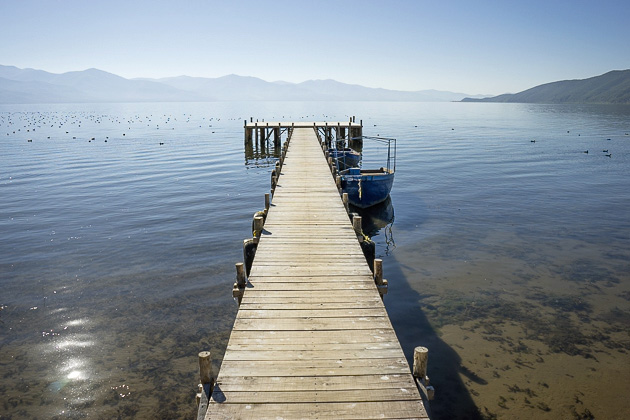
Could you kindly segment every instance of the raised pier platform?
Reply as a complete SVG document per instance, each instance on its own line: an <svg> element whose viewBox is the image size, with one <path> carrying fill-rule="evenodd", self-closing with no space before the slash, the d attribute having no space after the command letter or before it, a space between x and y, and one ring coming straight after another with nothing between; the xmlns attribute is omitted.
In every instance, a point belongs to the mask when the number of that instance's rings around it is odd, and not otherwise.
<svg viewBox="0 0 630 420"><path fill-rule="evenodd" d="M249 121L244 121L245 139L246 144L250 143L261 144L272 139L276 146L280 145L282 134L296 128L314 128L328 144L334 139L360 137L362 136L362 121L356 123L353 116L349 121L343 122L303 122L253 121L253 117Z"/></svg>
<svg viewBox="0 0 630 420"><path fill-rule="evenodd" d="M291 133L274 192L262 231L257 236L258 244L246 287L241 289L241 303L210 401L200 405L200 417L207 420L222 419L428 419L427 411L384 307L374 276L368 265L318 139L318 129L327 124L307 123L288 127Z"/></svg>

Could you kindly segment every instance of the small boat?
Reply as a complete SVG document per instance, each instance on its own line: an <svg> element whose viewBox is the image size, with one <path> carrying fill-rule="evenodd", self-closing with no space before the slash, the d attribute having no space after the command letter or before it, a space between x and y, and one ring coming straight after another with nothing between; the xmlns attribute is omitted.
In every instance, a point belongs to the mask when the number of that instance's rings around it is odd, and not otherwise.
<svg viewBox="0 0 630 420"><path fill-rule="evenodd" d="M351 168L340 171L341 181L341 186L344 192L348 193L348 199L349 203L357 207L362 208L370 207L385 201L388 197L394 182L396 150L396 140L379 137L368 137L364 136L360 139L371 139L387 144L387 166L376 169Z"/></svg>
<svg viewBox="0 0 630 420"><path fill-rule="evenodd" d="M386 200L392 188L394 179L394 171L382 167L378 169L370 169L350 168L340 172L341 178L341 185L344 192L348 193L348 201L353 205L360 208L365 208L373 206Z"/></svg>
<svg viewBox="0 0 630 420"><path fill-rule="evenodd" d="M350 148L334 149L336 148L328 148L329 156L333 158L336 162L340 170L346 169L354 167L358 167L361 160L361 154L357 152Z"/></svg>

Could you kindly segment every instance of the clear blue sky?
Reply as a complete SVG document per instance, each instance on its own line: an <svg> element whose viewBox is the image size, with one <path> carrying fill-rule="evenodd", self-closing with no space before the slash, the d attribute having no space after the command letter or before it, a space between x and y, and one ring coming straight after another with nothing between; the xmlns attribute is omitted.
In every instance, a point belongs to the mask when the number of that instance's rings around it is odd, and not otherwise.
<svg viewBox="0 0 630 420"><path fill-rule="evenodd" d="M455 1L391 0L227 1L39 0L0 0L0 64L40 69L55 73L96 68L127 77L165 77L182 75L216 77L234 73L274 81L299 82L312 79L330 79L373 87L404 90L438 89L473 94L495 94L520 91L539 84L559 80L591 77L615 69L630 69L630 1L582 0L564 1L544 0L512 1L459 0Z"/></svg>

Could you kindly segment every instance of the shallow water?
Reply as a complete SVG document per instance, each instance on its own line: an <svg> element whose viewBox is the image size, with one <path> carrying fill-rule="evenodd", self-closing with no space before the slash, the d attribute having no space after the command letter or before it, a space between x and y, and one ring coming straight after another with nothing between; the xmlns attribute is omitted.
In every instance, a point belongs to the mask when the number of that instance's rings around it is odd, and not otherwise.
<svg viewBox="0 0 630 420"><path fill-rule="evenodd" d="M630 414L624 398L630 388L630 221L626 214L630 201L630 107L434 103L251 103L18 105L0 107L0 378L0 416L18 418L190 418L194 416L198 351L211 349L218 370L237 308L230 296L235 263L242 259L242 239L250 236L251 215L264 205L263 196L268 190L273 153L244 151L242 121L250 116L267 120L347 120L351 114L364 121L364 134L398 138L397 172L390 207L385 206L370 227L391 288L384 301L407 356L417 344L430 348L429 375L438 393L431 407L435 418L627 418ZM366 164L381 149L365 145Z"/></svg>

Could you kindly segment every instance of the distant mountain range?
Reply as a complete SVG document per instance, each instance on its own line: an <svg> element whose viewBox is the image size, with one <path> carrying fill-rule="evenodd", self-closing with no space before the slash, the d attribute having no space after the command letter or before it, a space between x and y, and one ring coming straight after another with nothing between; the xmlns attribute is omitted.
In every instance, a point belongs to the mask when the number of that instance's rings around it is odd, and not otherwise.
<svg viewBox="0 0 630 420"><path fill-rule="evenodd" d="M432 90L414 91L402 91L371 88L329 80L311 80L300 83L276 82L268 82L258 78L230 75L217 78L206 78L183 76L158 79L128 79L96 69L55 74L40 70L28 69L0 65L0 103L10 104L29 103L110 102L164 102L254 100L287 101L407 101L432 102L459 101L469 95L458 93Z"/></svg>
<svg viewBox="0 0 630 420"><path fill-rule="evenodd" d="M549 83L537 86L515 94L507 94L486 98L464 98L462 102L503 102L526 103L549 103L553 104L570 103L585 103L630 104L630 70L618 70L608 72L602 75L580 80L568 80Z"/></svg>

